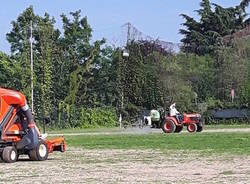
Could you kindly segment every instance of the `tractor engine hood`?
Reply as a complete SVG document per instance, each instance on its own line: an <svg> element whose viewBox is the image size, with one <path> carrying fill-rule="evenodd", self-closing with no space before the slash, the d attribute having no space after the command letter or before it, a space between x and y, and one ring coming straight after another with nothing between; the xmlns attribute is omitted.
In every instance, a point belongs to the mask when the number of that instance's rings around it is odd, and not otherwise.
<svg viewBox="0 0 250 184"><path fill-rule="evenodd" d="M192 118L196 118L194 117L199 118L202 116L200 114L194 113L192 114L186 114L185 113L186 117Z"/></svg>

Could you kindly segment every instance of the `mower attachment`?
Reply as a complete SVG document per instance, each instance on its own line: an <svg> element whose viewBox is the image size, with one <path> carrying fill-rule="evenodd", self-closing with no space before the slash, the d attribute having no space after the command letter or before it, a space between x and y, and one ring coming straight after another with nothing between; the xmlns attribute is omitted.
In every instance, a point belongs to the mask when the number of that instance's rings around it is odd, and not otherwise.
<svg viewBox="0 0 250 184"><path fill-rule="evenodd" d="M47 144L49 153L53 153L51 152L56 151L65 152L66 148L65 140L63 136L61 137L53 138L45 140L45 141Z"/></svg>

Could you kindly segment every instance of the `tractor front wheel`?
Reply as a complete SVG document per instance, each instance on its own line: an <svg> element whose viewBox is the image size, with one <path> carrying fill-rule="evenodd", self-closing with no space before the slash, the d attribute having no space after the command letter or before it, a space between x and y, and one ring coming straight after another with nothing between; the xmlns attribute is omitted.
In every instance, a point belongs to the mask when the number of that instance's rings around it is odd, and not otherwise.
<svg viewBox="0 0 250 184"><path fill-rule="evenodd" d="M48 156L49 153L47 144L44 142L46 141L40 140L36 148L33 149L29 151L29 156L30 160L37 161L42 161L47 160Z"/></svg>
<svg viewBox="0 0 250 184"><path fill-rule="evenodd" d="M4 148L2 154L2 158L4 162L9 163L13 163L17 161L17 154L18 156L17 151L15 148L16 147L10 146L8 146Z"/></svg>
<svg viewBox="0 0 250 184"><path fill-rule="evenodd" d="M168 119L162 124L162 130L166 133L171 133L175 132L176 128L176 126L174 122L172 121L174 120Z"/></svg>
<svg viewBox="0 0 250 184"><path fill-rule="evenodd" d="M197 131L197 125L195 124L189 124L187 127L188 132L192 133Z"/></svg>

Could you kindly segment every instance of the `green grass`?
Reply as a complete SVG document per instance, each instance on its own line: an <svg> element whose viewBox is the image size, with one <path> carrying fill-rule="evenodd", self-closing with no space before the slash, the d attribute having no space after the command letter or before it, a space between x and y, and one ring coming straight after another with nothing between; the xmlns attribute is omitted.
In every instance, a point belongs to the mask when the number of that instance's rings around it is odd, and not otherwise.
<svg viewBox="0 0 250 184"><path fill-rule="evenodd" d="M205 125L205 129L227 129L242 128L250 128L250 124L237 124L239 125L235 124L220 124L216 125Z"/></svg>
<svg viewBox="0 0 250 184"><path fill-rule="evenodd" d="M90 149L157 149L165 152L178 150L189 151L193 151L206 154L207 153L217 153L240 154L245 154L250 155L250 133L201 133L191 134L185 133L187 134L162 134L128 135L99 135L91 136L87 135L81 136L66 136L66 139L68 146L79 147Z"/></svg>
<svg viewBox="0 0 250 184"><path fill-rule="evenodd" d="M59 133L57 134L64 133L85 133L102 132L117 132L124 131L124 129L120 129L119 127L114 127L112 128L102 128L84 129L78 128L64 129L58 130L50 129L46 131L49 133ZM226 129L243 128L250 128L250 125L248 124L234 125L230 125L221 124L217 125L205 125L205 129ZM43 129L41 128L40 128L41 130Z"/></svg>
<svg viewBox="0 0 250 184"><path fill-rule="evenodd" d="M88 129L76 128L64 129L56 130L50 129L46 131L46 132L50 134L51 133L55 134L66 133L86 133L101 132L118 132L123 131L120 128L116 127L112 128L98 128Z"/></svg>

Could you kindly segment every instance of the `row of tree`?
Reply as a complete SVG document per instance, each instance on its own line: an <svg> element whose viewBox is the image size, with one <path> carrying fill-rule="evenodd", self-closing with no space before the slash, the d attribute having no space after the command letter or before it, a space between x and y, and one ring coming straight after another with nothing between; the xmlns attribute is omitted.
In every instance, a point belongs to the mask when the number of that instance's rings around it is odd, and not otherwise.
<svg viewBox="0 0 250 184"><path fill-rule="evenodd" d="M126 48L129 52L129 58L122 57L122 48L112 48L106 45L104 40L92 41L92 30L86 17L82 17L80 11L72 12L69 17L64 14L60 15L63 26L63 30L55 29L55 19L46 13L43 17L35 14L32 7L27 8L12 24L12 30L6 35L11 47L11 56L0 52L0 86L11 88L23 91L30 100L30 41L33 41L34 59L34 71L35 111L38 121L42 121L43 117L51 117L56 126L63 127L92 127L97 125L102 126L114 126L120 112L126 121L137 115L144 109L149 109L168 106L171 99L175 100L181 111L191 111L198 110L197 104L204 103L206 107L215 108L222 108L227 106L244 107L249 107L250 97L250 65L249 61L250 53L249 39L243 39L224 44L223 37L245 27L248 22L246 10L249 1L243 1L240 5L233 8L224 8L218 5L212 10L209 0L202 0L201 9L197 11L201 17L199 22L185 15L181 15L186 19L186 30L182 29L180 33L184 34L182 52L174 54L164 49L157 42L142 40L132 40L128 43ZM234 103L231 102L230 95L231 88L235 90L236 96ZM33 31L33 40L30 39L30 27L32 21Z"/></svg>
<svg viewBox="0 0 250 184"><path fill-rule="evenodd" d="M201 8L196 11L200 17L200 20L198 21L191 17L185 14L180 15L185 19L185 23L182 24L185 26L185 29L180 29L180 33L184 35L184 38L182 39L183 45L182 50L187 53L194 53L200 55L211 54L215 54L216 50L221 47L226 46L223 37L230 35L244 28L249 25L250 19L246 11L250 0L242 0L240 4L234 7L225 8L217 4L209 2L211 0L202 0L200 4Z"/></svg>

